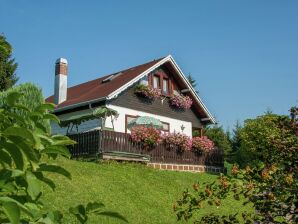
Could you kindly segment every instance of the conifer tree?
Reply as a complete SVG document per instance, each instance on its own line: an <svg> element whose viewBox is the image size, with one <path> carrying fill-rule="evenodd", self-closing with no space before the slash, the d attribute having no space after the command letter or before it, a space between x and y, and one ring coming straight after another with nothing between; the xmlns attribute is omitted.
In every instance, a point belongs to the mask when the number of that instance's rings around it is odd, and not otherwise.
<svg viewBox="0 0 298 224"><path fill-rule="evenodd" d="M2 91L6 90L11 87L16 83L18 79L16 75L17 64L12 56L12 46L9 44L4 36L0 34L0 91Z"/></svg>

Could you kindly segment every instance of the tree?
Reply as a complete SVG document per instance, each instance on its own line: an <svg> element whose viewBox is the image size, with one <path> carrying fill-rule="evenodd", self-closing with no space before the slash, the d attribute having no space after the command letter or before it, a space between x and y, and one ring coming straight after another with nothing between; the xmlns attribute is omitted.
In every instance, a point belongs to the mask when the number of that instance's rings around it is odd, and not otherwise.
<svg viewBox="0 0 298 224"><path fill-rule="evenodd" d="M205 128L204 131L204 135L205 135L214 142L215 145L220 149L224 150L225 154L225 155L229 155L232 149L229 137L225 131L224 131L222 126L215 125L215 126Z"/></svg>
<svg viewBox="0 0 298 224"><path fill-rule="evenodd" d="M209 184L194 183L192 191L184 191L181 199L178 200L174 207L178 220L182 219L189 220L195 212L199 212L203 206L215 206L219 207L224 206L221 201L232 194L235 200L245 199L243 205L250 205L256 210L252 212L246 211L238 215L236 210L234 214L228 214L220 215L212 213L208 214L203 214L202 218L195 220L195 223L252 223L263 223L267 224L278 223L282 224L285 223L293 224L298 222L298 212L297 208L298 202L298 125L298 108L295 107L290 110L291 114L290 117L280 116L271 114L262 116L246 121L244 128L244 138L245 144L248 144L253 152L262 152L263 155L259 157L259 162L245 167L245 169L239 169L237 165L234 165L231 172L232 176L227 176L221 175L216 182ZM259 131L264 129L265 135L261 132ZM265 123L270 127L263 127ZM269 136L270 129L273 129ZM262 139L258 138L260 134ZM254 127L258 129L250 129ZM256 138L256 142L252 141Z"/></svg>
<svg viewBox="0 0 298 224"><path fill-rule="evenodd" d="M232 150L233 152L237 152L240 148L241 143L240 132L242 128L241 123L237 120L233 130L233 135L231 140L232 144Z"/></svg>
<svg viewBox="0 0 298 224"><path fill-rule="evenodd" d="M196 85L196 80L193 78L191 74L188 74L187 78L189 82L197 94L198 92L196 88L197 84Z"/></svg>
<svg viewBox="0 0 298 224"><path fill-rule="evenodd" d="M17 64L13 58L12 57L12 49L11 45L7 42L5 36L1 35L0 36L0 91L3 91L11 87L16 83L18 79L16 75Z"/></svg>

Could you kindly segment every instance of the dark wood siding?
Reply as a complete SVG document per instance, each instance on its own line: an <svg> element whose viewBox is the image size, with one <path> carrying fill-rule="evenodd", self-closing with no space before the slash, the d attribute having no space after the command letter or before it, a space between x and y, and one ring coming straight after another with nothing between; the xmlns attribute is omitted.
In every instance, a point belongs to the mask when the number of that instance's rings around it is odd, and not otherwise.
<svg viewBox="0 0 298 224"><path fill-rule="evenodd" d="M162 101L161 99L157 99L153 101L149 101L145 98L137 96L134 92L134 86L125 91L116 98L108 102L111 103L109 104L123 107L137 110L163 116L181 120L186 121L192 122L193 127L202 127L200 120L200 116L199 118L192 109L181 110L174 107L170 106L169 102L169 98L166 98Z"/></svg>

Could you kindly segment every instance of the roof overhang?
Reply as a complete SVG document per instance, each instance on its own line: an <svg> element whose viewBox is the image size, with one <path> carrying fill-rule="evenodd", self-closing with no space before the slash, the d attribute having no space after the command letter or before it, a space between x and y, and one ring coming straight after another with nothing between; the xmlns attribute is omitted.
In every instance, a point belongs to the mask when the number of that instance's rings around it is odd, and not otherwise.
<svg viewBox="0 0 298 224"><path fill-rule="evenodd" d="M69 110L79 107L90 105L94 103L105 101L108 98L104 97L103 98L99 98L88 101L81 102L76 104L72 104L67 106L57 108L53 110L53 113L61 112L67 110Z"/></svg>
<svg viewBox="0 0 298 224"><path fill-rule="evenodd" d="M130 81L113 92L107 96L107 100L117 97L118 95L129 87L131 86L150 73L160 66L168 62L171 63L171 64L184 83L190 91L191 95L193 96L195 100L201 107L205 113L207 117L202 119L202 121L208 121L213 124L217 123L216 122L215 118L214 118L205 105L198 94L196 92L187 79L171 55L169 55L163 59L159 62L154 65Z"/></svg>

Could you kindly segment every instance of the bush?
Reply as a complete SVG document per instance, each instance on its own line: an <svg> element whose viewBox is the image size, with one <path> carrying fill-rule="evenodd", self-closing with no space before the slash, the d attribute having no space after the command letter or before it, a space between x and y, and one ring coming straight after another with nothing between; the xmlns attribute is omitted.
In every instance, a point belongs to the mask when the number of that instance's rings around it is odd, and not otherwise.
<svg viewBox="0 0 298 224"><path fill-rule="evenodd" d="M62 167L54 164L53 162L58 156L71 157L66 146L75 143L67 137L58 135L52 136L46 126L44 121L50 121L59 122L56 116L48 113L48 111L54 109L54 104L40 104L30 108L23 104L21 92L10 91L2 97L5 106L0 107L0 209L0 223L8 223L17 224L22 223L26 224L31 223L62 223L63 216L60 211L47 211L40 199L43 192L43 184L48 185L51 189L55 190L55 184L49 177L48 173L55 173L71 179L70 173ZM106 212L101 210L103 206L101 203L88 203L86 206L80 205L69 210L69 212L76 216L80 223L86 223L88 219L88 214L94 214L112 216L124 220L124 218L113 212Z"/></svg>
<svg viewBox="0 0 298 224"><path fill-rule="evenodd" d="M219 176L218 181L210 184L202 183L194 183L192 192L187 190L183 192L181 197L174 206L174 210L178 220L183 219L187 221L192 217L194 212L199 212L202 207L206 205L220 207L223 200L233 194L235 200L245 199L243 205L249 205L256 210L253 212L245 212L238 214L236 210L234 214L214 215L213 213L205 214L199 219L194 221L197 223L262 223L268 224L275 223L298 223L297 209L298 199L297 195L298 189L298 117L298 108L291 108L291 119L285 116L269 115L260 116L255 119L246 121L242 135L246 145L251 147L249 150L256 153L259 157L257 163L252 163L244 169L239 169L238 165L234 165L231 170L231 176Z"/></svg>
<svg viewBox="0 0 298 224"><path fill-rule="evenodd" d="M37 87L35 84L31 83L26 83L19 85L9 89L8 90L4 92L0 92L0 107L4 107L7 103L7 95L8 95L13 92L17 92L21 94L18 100L19 103L33 110L41 104L44 103L44 99L41 88ZM22 113L24 112L22 111L18 111Z"/></svg>
<svg viewBox="0 0 298 224"><path fill-rule="evenodd" d="M263 161L269 159L270 159L271 151L276 146L272 144L272 140L281 140L283 134L279 126L279 120L287 118L286 116L282 116L273 114L266 114L258 117L254 119L249 119L245 120L244 125L239 134L241 141L240 150L237 154L239 159L239 153L246 154L245 156L250 158L250 159Z"/></svg>
<svg viewBox="0 0 298 224"><path fill-rule="evenodd" d="M218 126L217 125L210 127L206 127L206 129L204 129L204 135L205 135L214 142L214 143L218 148L223 150L225 154L225 156L228 156L230 153L232 149L231 142L230 142L228 134L225 132L222 126Z"/></svg>

